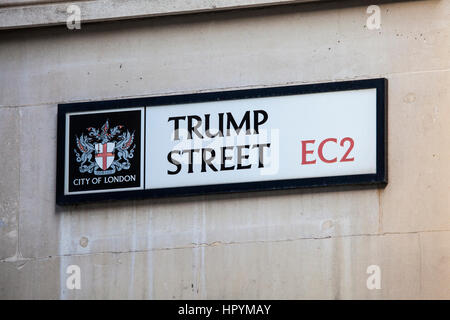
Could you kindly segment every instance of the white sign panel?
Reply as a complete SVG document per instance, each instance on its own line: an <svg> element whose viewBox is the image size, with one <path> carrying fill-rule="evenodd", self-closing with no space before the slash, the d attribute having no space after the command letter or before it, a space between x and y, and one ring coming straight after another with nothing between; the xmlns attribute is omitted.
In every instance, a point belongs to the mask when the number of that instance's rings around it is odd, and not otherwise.
<svg viewBox="0 0 450 320"><path fill-rule="evenodd" d="M376 173L376 88L358 90L335 92L198 103L148 107L146 111L146 188L150 189L218 184L350 175Z"/></svg>

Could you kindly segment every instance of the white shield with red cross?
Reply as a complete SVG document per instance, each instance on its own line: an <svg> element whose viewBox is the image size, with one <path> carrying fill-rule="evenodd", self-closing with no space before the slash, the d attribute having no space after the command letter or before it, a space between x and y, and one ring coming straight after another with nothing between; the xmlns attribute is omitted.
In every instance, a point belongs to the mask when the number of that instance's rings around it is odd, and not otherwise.
<svg viewBox="0 0 450 320"><path fill-rule="evenodd" d="M110 167L114 160L114 153L115 143L113 142L109 142L107 143L102 143L104 144L96 143L95 146L95 158L96 162L101 169L104 170L108 169Z"/></svg>

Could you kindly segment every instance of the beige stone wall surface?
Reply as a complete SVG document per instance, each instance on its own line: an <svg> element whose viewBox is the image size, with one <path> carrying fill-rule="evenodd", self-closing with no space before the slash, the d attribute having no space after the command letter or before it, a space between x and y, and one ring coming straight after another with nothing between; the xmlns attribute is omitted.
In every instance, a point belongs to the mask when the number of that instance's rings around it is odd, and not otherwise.
<svg viewBox="0 0 450 320"><path fill-rule="evenodd" d="M381 29L367 29L367 6L359 1L322 2L240 10L85 24L78 30L69 30L63 26L0 31L0 299L117 299L269 299L450 299L450 0L421 0L397 2L372 1L381 8ZM389 182L386 188L329 188L233 194L60 206L55 205L56 146L56 119L58 103L100 100L372 78L385 77L389 80L388 117L388 158ZM82 290L68 290L66 268L73 263L81 267ZM381 290L367 290L368 265L379 265L382 273Z"/></svg>
<svg viewBox="0 0 450 320"><path fill-rule="evenodd" d="M78 9L83 22L96 22L114 20L132 19L150 17L220 11L225 10L238 10L248 8L321 1L331 1L329 0L196 0L192 1L186 0L0 0L0 30L5 29L24 28L66 24L67 19Z"/></svg>

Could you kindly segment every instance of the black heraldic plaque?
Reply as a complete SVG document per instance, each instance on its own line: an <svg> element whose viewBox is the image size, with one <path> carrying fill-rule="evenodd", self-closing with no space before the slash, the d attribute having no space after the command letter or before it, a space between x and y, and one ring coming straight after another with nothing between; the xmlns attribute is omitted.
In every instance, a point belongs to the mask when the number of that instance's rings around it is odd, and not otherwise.
<svg viewBox="0 0 450 320"><path fill-rule="evenodd" d="M141 129L142 110L100 113L70 114L69 121L68 180L68 193L102 190L119 190L125 188L139 188L141 184Z"/></svg>

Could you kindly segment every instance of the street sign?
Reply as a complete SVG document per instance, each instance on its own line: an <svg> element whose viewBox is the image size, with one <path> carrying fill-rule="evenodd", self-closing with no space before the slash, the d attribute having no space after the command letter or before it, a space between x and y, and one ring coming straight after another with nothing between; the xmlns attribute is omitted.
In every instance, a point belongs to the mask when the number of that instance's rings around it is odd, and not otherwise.
<svg viewBox="0 0 450 320"><path fill-rule="evenodd" d="M387 79L373 79L354 81L182 95L58 105L58 149L57 204L110 199L124 199L280 189L336 185L361 184L383 185L387 184L386 161L386 103Z"/></svg>

